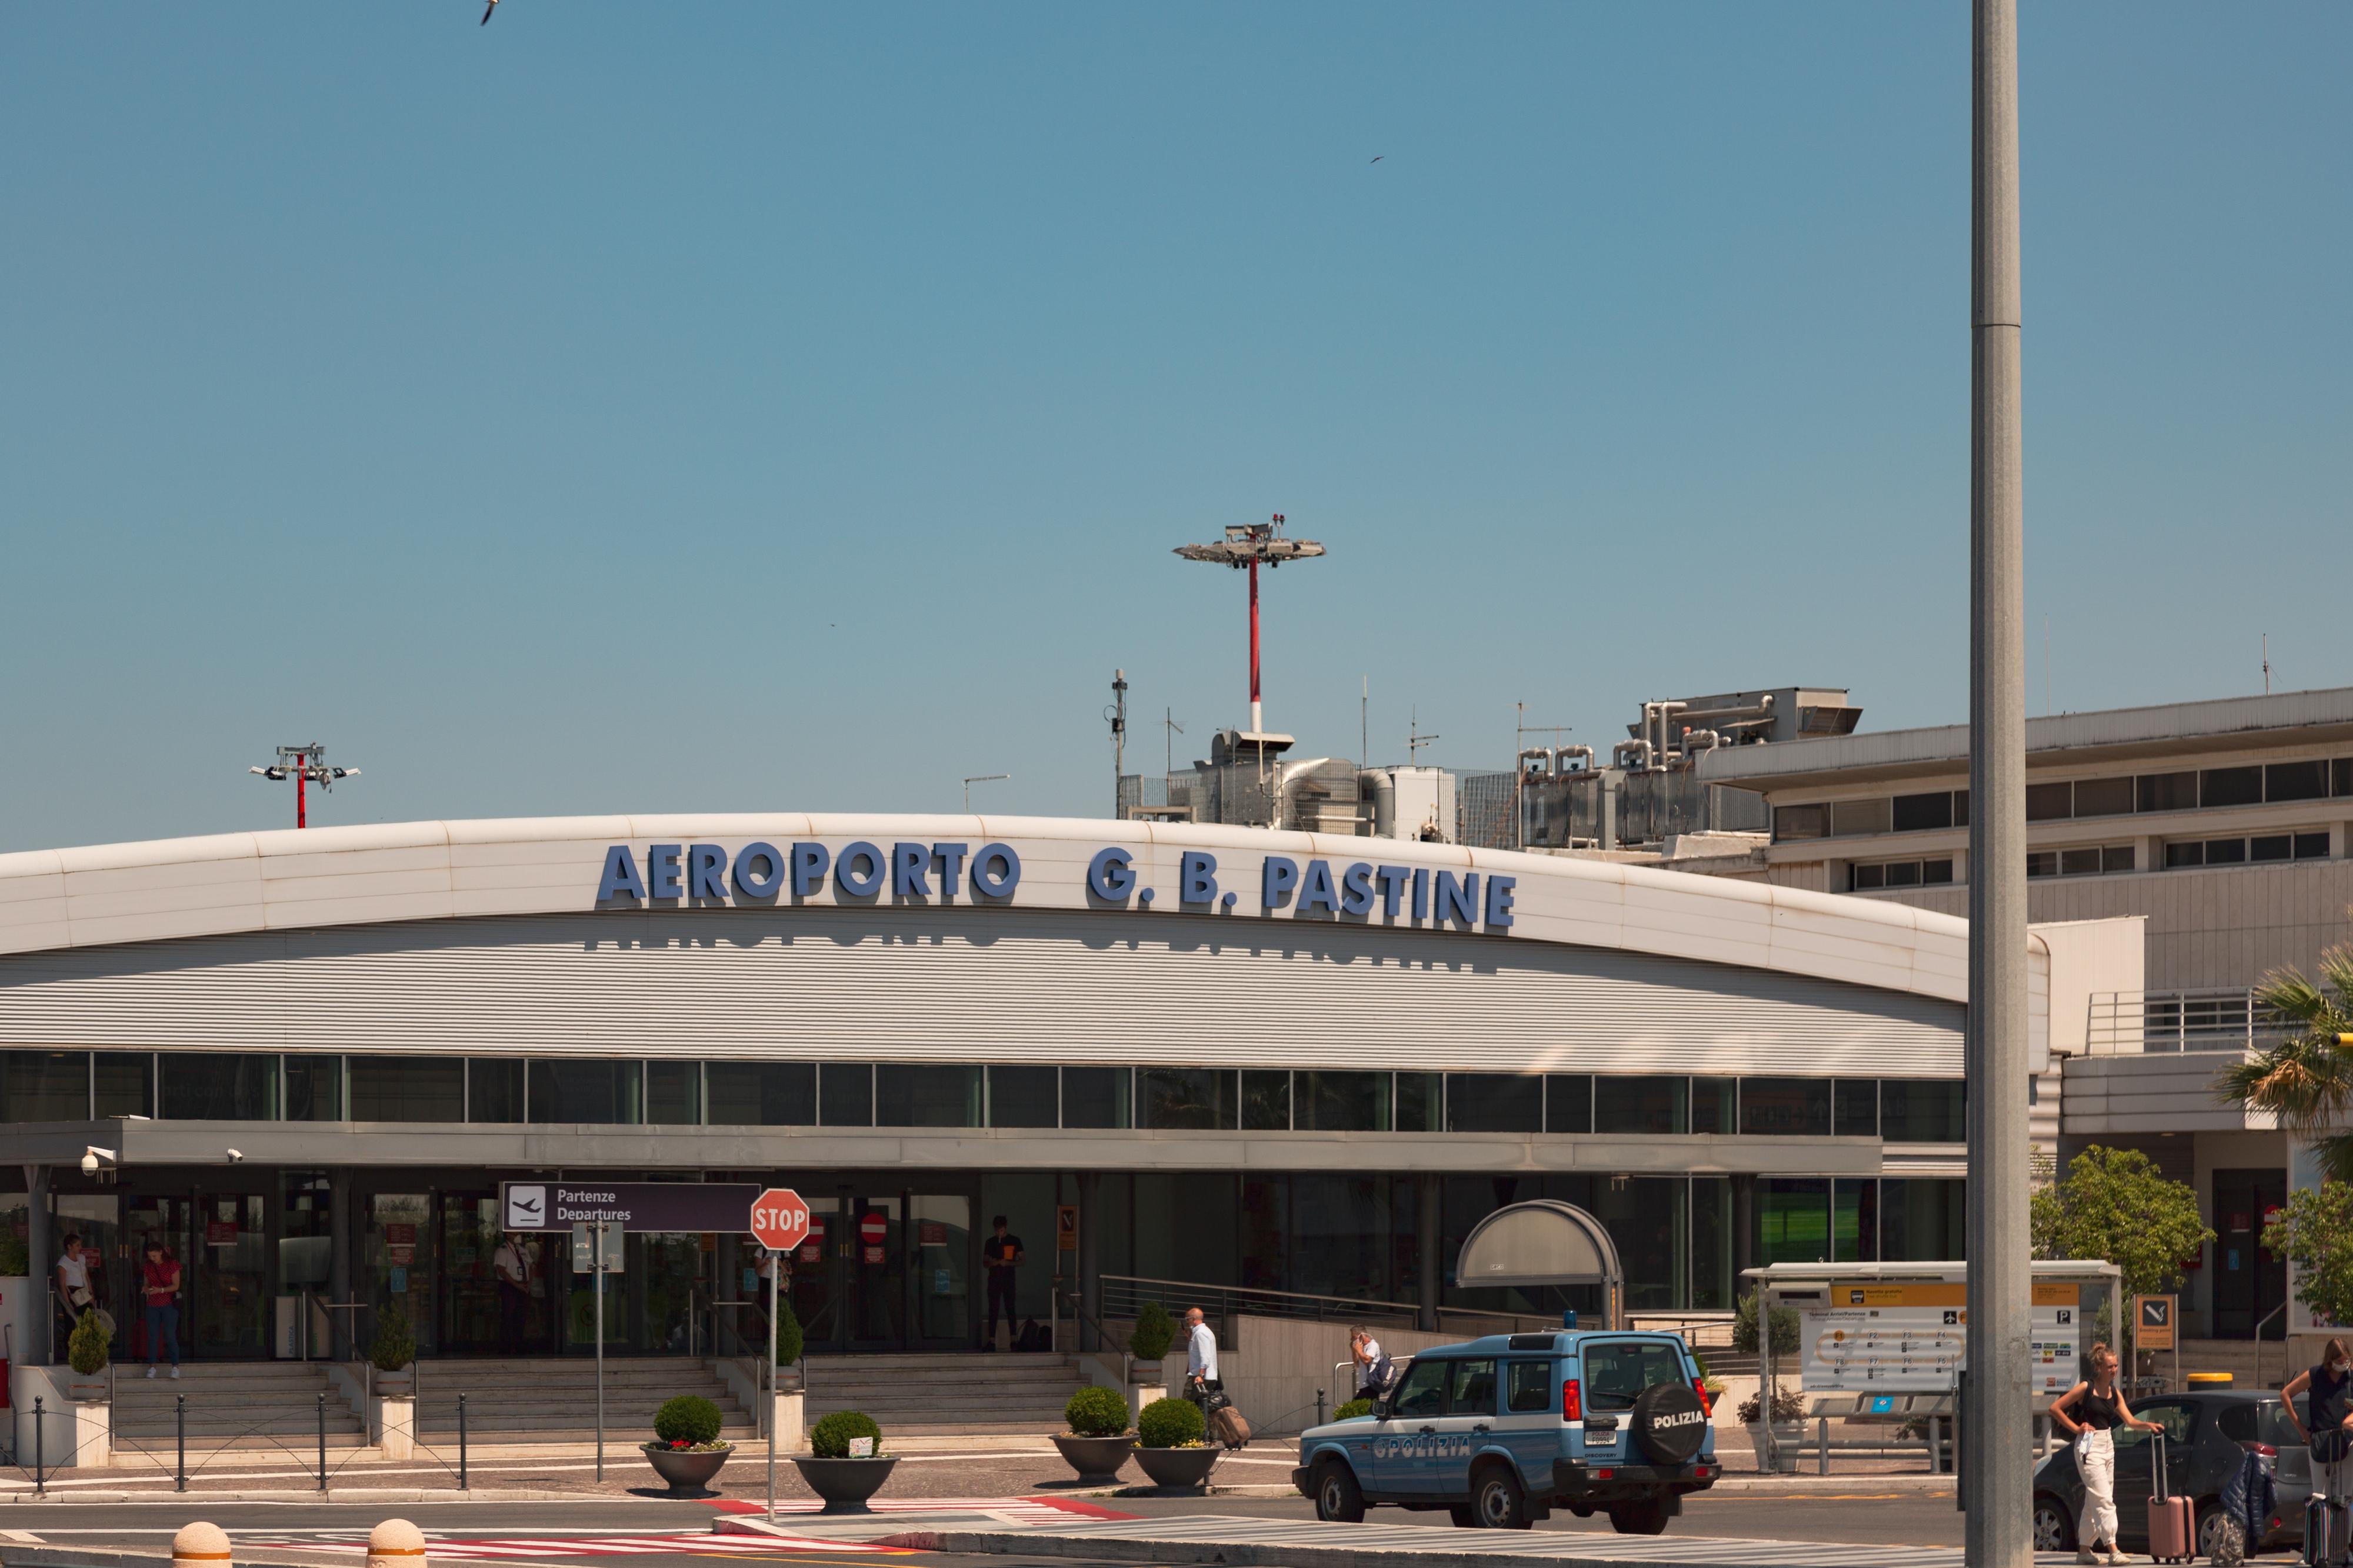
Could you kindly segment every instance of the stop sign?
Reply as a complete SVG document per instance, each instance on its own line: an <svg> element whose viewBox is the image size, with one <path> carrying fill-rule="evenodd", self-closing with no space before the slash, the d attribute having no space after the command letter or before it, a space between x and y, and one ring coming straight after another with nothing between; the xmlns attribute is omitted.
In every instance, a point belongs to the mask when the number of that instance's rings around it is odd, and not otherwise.
<svg viewBox="0 0 2353 1568"><path fill-rule="evenodd" d="M754 1201L751 1213L751 1234L772 1251L784 1252L795 1247L808 1235L811 1216L807 1204L792 1189L767 1189Z"/></svg>
<svg viewBox="0 0 2353 1568"><path fill-rule="evenodd" d="M887 1232L887 1217L880 1212L871 1212L861 1216L860 1228L861 1239L870 1246L880 1246L885 1239Z"/></svg>

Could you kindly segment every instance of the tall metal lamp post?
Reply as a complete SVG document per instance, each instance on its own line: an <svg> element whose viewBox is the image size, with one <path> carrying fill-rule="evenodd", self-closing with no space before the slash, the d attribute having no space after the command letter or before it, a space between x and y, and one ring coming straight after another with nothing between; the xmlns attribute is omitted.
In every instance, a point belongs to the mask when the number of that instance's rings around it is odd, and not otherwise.
<svg viewBox="0 0 2353 1568"><path fill-rule="evenodd" d="M1973 0L1971 643L1968 1014L1966 1060L1969 1173L1965 1200L1968 1272L1967 1395L1960 1426L1966 1483L1965 1559L1975 1568L2025 1568L2031 1561L2029 1178L2024 764L2024 668L2016 0Z"/></svg>
<svg viewBox="0 0 2353 1568"><path fill-rule="evenodd" d="M1322 556L1327 553L1319 542L1283 537L1284 516L1275 513L1269 523L1227 527L1223 542L1179 546L1173 552L1188 560L1228 565L1249 572L1249 652L1250 721L1250 732L1254 735L1264 733L1261 695L1259 568L1262 562L1271 570L1286 562Z"/></svg>

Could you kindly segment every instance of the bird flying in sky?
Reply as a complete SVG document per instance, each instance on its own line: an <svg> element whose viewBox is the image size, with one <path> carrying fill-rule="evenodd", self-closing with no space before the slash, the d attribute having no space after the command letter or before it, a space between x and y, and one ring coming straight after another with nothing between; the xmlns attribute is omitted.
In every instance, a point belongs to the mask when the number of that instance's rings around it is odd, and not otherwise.
<svg viewBox="0 0 2353 1568"><path fill-rule="evenodd" d="M1369 162L1376 163L1383 160L1384 155L1377 155ZM491 1L494 5L496 0Z"/></svg>
<svg viewBox="0 0 2353 1568"><path fill-rule="evenodd" d="M499 0L487 0L487 5L480 25L486 26L494 11Z"/></svg>

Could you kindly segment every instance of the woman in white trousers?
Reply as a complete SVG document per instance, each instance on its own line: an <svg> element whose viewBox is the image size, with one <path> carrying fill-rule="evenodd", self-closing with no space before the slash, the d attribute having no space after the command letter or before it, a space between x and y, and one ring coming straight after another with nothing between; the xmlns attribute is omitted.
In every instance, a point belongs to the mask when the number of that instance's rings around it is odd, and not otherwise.
<svg viewBox="0 0 2353 1568"><path fill-rule="evenodd" d="M2095 1343L2090 1353L2091 1379L2075 1384L2050 1406L2051 1417L2073 1437L2077 1467L2084 1492L2077 1531L2078 1563L2126 1564L2130 1560L2116 1548L2117 1516L2115 1502L2115 1458L2113 1431L2117 1427L2155 1432L2160 1427L2133 1415L2116 1382L2119 1360L2105 1343Z"/></svg>

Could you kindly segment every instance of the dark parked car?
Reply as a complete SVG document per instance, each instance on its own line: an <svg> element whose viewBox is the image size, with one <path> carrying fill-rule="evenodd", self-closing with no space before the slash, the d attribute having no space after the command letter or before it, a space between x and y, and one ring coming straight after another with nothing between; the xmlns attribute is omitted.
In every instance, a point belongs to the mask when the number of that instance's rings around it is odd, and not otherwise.
<svg viewBox="0 0 2353 1568"><path fill-rule="evenodd" d="M2164 1426L2168 1491L2194 1500L2200 1556L2211 1557L2220 1524L2219 1494L2251 1448L2276 1456L2276 1505L2262 1539L2250 1551L2295 1546L2301 1542L2304 1509L2311 1485L2309 1457L2275 1392L2219 1391L2211 1393L2153 1395L2131 1401L2135 1415ZM2071 1446L2053 1454L2035 1469L2032 1540L2037 1552L2073 1551L2084 1491ZM2147 1499L2155 1493L2152 1459L2158 1447L2153 1434L2119 1429L2114 1433L2118 1545L2128 1551L2147 1550Z"/></svg>

